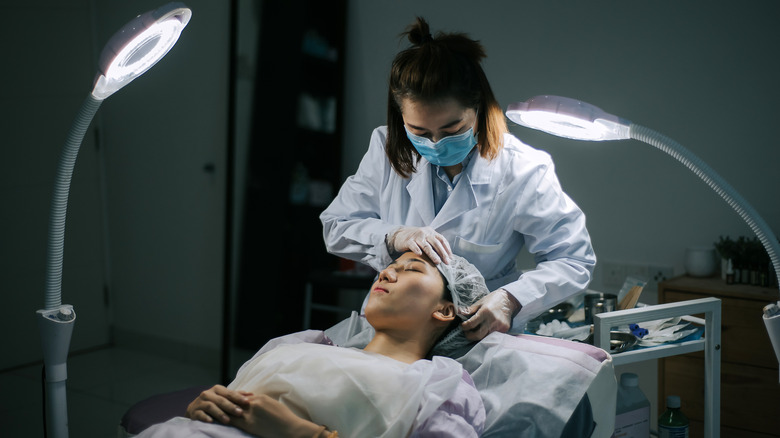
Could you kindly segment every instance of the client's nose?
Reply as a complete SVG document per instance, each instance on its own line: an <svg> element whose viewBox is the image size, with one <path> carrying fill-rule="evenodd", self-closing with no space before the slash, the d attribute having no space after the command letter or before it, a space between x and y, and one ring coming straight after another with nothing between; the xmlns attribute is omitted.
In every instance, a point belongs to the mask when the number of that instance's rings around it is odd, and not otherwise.
<svg viewBox="0 0 780 438"><path fill-rule="evenodd" d="M378 279L381 281L395 282L397 278L395 268L389 266L380 272Z"/></svg>

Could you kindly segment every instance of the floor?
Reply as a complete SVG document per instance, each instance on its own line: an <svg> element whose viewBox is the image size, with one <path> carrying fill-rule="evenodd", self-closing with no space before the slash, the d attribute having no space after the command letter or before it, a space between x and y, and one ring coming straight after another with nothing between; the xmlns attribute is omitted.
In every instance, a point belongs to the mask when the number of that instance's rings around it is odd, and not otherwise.
<svg viewBox="0 0 780 438"><path fill-rule="evenodd" d="M153 395L190 387L217 383L218 375L202 365L195 365L130 349L114 347L71 355L68 360L68 403L69 433L70 437L99 438L117 438L118 424L125 411L135 403ZM41 365L34 365L0 373L0 436L7 438L43 437Z"/></svg>

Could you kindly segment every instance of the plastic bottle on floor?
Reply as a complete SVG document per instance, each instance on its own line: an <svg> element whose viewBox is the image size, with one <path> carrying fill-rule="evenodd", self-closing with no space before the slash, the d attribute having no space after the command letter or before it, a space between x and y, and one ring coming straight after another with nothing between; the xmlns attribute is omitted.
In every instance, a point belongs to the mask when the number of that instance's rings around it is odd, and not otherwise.
<svg viewBox="0 0 780 438"><path fill-rule="evenodd" d="M650 403L638 385L639 380L637 375L633 373L623 373L620 377L620 383L618 390L616 408L615 429L612 438L649 438L650 434Z"/></svg>
<svg viewBox="0 0 780 438"><path fill-rule="evenodd" d="M666 411L660 416L658 420L659 438L689 438L689 419L680 411L681 403L679 396L671 395L666 398Z"/></svg>

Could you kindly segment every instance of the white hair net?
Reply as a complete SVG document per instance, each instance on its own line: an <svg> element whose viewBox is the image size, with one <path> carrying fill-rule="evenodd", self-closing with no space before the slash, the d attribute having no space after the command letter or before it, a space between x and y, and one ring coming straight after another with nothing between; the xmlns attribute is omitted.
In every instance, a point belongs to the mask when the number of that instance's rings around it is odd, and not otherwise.
<svg viewBox="0 0 780 438"><path fill-rule="evenodd" d="M449 264L441 263L436 265L446 280L456 311L460 314L461 310L469 307L488 294L489 290L482 275L478 269L464 258L453 254ZM465 336L459 324L455 329L448 332L433 346L432 355L452 356L458 351L472 343Z"/></svg>

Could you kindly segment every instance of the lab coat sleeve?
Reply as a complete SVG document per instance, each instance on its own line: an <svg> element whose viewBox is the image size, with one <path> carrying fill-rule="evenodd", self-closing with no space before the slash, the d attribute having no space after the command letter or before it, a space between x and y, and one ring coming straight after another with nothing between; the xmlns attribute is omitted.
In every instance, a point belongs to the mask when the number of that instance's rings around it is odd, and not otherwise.
<svg viewBox="0 0 780 438"><path fill-rule="evenodd" d="M331 253L341 257L361 262L381 272L392 260L385 243L385 236L398 227L383 220L380 214L380 202L381 190L391 176L392 169L386 156L384 147L386 134L383 128L376 128L372 134L368 151L364 156L355 175L348 178L342 186L337 196L320 216L323 227L323 235L326 248Z"/></svg>
<svg viewBox="0 0 780 438"><path fill-rule="evenodd" d="M425 422L413 431L410 436L415 438L452 437L479 437L483 432L486 420L486 413L481 397L468 373L463 371L463 380L452 397L444 402Z"/></svg>
<svg viewBox="0 0 780 438"><path fill-rule="evenodd" d="M547 165L539 167L533 180L525 190L534 192L524 194L524 199L529 200L529 204L518 205L515 217L515 229L523 234L528 251L534 255L537 268L523 274L515 281L502 287L515 296L523 307L514 320L514 327L522 327L526 321L536 316L541 312L564 301L573 295L586 289L591 279L596 260L589 234L586 228L584 213L562 189L555 173L553 162L549 161Z"/></svg>

